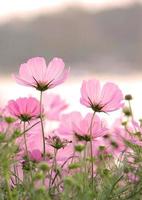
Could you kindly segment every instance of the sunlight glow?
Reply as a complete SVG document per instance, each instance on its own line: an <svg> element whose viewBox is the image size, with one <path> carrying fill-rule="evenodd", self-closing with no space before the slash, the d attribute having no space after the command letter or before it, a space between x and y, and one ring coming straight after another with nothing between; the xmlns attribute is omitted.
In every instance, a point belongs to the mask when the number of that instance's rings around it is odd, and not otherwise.
<svg viewBox="0 0 142 200"><path fill-rule="evenodd" d="M83 7L87 9L102 9L108 7L115 6L119 6L124 5L130 3L138 2L142 2L142 0L23 0L4 0L6 1L0 0L0 19L2 20L6 18L12 18L17 16L20 17L29 17L29 15L30 15L42 12L51 12L56 11L70 5L79 6Z"/></svg>

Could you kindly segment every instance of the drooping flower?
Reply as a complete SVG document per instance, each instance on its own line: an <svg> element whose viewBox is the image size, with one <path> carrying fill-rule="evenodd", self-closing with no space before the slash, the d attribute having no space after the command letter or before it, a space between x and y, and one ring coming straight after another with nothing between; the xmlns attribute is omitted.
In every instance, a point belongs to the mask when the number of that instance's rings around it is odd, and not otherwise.
<svg viewBox="0 0 142 200"><path fill-rule="evenodd" d="M93 109L94 112L109 112L114 111L118 109L123 106L122 105L123 95L121 91L117 85L113 83L107 82L101 89L101 85L99 80L94 79L94 80L83 81L81 89L81 98L80 100L81 104L82 104Z"/></svg>
<svg viewBox="0 0 142 200"><path fill-rule="evenodd" d="M59 58L53 58L47 66L44 58L42 57L36 57L28 60L27 63L21 64L19 72L19 75L16 75L14 76L17 82L18 83L26 86L30 86L35 88L40 91L44 91L50 88L52 88L64 82L68 75L69 70L68 69L64 69L65 66L63 60Z"/></svg>
<svg viewBox="0 0 142 200"><path fill-rule="evenodd" d="M8 103L8 108L10 113L14 116L20 119L20 120L25 122L31 120L38 118L40 115L40 105L39 101L35 98L31 97L27 98L19 98L16 100L10 100Z"/></svg>
<svg viewBox="0 0 142 200"><path fill-rule="evenodd" d="M46 95L46 93L43 97L43 103L45 111L45 115L46 115L48 120L59 120L60 118L61 112L65 110L68 106L66 102L65 101L61 99L59 95L51 94Z"/></svg>

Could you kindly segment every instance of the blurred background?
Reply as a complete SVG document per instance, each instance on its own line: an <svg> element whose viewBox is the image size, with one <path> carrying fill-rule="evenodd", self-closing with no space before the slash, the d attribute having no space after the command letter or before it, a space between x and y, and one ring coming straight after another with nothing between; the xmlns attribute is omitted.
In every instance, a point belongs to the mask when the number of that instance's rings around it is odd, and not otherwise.
<svg viewBox="0 0 142 200"><path fill-rule="evenodd" d="M142 0L6 0L4 1L0 0L0 86L1 102L5 101L10 98L14 98L32 93L32 90L26 88L21 86L17 86L11 77L11 73L18 72L20 64L35 56L42 56L46 58L47 62L56 56L63 58L67 66L71 66L71 74L68 82L54 91L63 94L64 98L69 98L76 97L73 104L77 106L76 101L79 101L79 92L82 79L92 78L93 77L98 78L103 81L113 81L119 84L124 93L130 93L134 96L138 114L142 111L137 107L140 106L142 101L142 95L140 91L142 87L141 74L142 76Z"/></svg>

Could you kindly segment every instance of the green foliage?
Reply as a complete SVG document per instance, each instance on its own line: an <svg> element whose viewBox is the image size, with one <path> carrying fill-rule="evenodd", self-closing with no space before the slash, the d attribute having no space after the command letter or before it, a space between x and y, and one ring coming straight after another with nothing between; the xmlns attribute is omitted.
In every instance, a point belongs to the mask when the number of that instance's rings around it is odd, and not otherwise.
<svg viewBox="0 0 142 200"><path fill-rule="evenodd" d="M62 200L69 200L67 199L76 200L87 200L85 199L89 200L93 200L94 196L94 191L91 189L89 181L87 181L87 176L85 174L81 173L78 173L72 176L66 177L64 181L64 191L62 195Z"/></svg>
<svg viewBox="0 0 142 200"><path fill-rule="evenodd" d="M142 200L142 157L141 134L138 130L129 131L130 137L136 140L126 140L124 137L124 143L126 150L122 152L119 157L115 157L111 151L107 152L107 147L102 144L98 148L98 155L97 153L92 158L90 155L87 141L84 143L75 144L74 149L74 153L77 153L76 156L71 156L61 164L57 159L58 153L58 148L61 141L57 137L47 142L55 142L56 146L52 145L55 151L53 155L49 155L46 160L37 161L39 160L30 159L29 155L22 156L22 160L20 163L16 156L19 152L19 148L16 144L16 140L24 134L18 129L14 129L12 134L4 133L0 132L0 200ZM110 139L110 146L115 150L119 147L119 143L117 141ZM21 177L18 173L17 166L20 166L23 173ZM92 162L94 169L93 180L91 175ZM128 121L122 126L127 130ZM10 118L8 120L9 127L13 123ZM67 140L64 140L63 146L67 144ZM105 139L109 140L109 136Z"/></svg>

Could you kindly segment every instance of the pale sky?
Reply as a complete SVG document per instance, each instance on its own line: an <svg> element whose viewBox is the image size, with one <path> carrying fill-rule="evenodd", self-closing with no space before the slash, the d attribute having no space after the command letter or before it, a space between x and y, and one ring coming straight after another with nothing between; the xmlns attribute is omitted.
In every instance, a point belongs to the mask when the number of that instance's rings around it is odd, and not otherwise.
<svg viewBox="0 0 142 200"><path fill-rule="evenodd" d="M25 17L41 12L52 12L70 5L74 5L86 7L84 8L89 9L100 9L112 6L117 6L126 5L129 3L138 2L142 2L142 0L0 0L0 20L6 20L7 18L16 17L14 16Z"/></svg>

